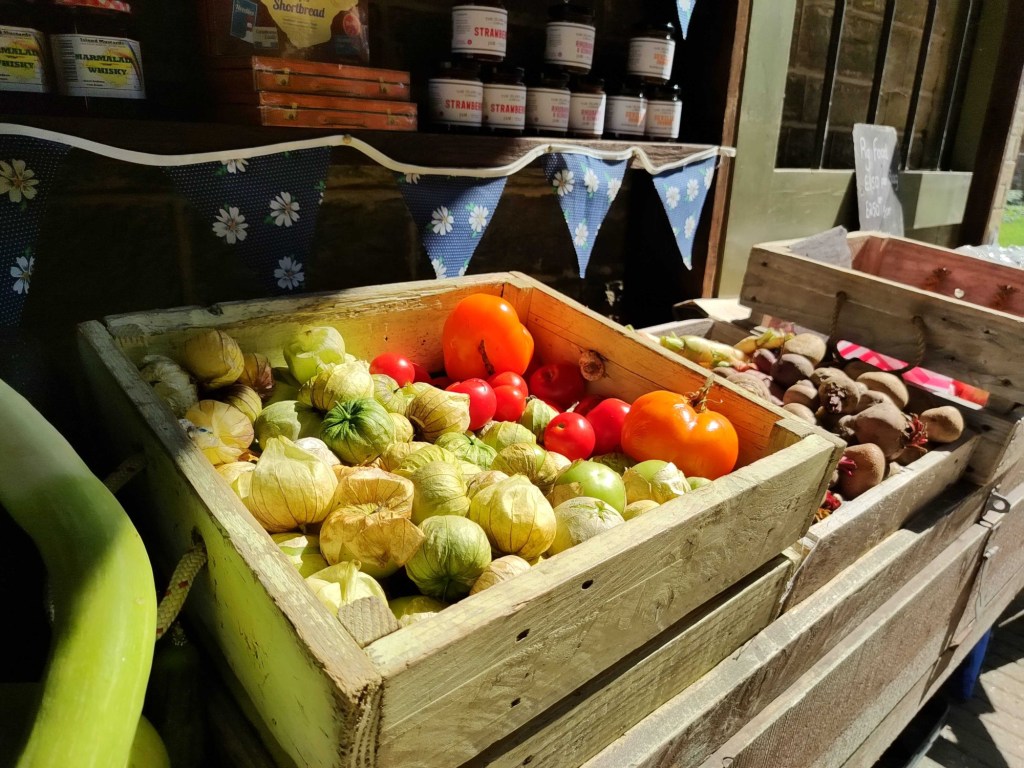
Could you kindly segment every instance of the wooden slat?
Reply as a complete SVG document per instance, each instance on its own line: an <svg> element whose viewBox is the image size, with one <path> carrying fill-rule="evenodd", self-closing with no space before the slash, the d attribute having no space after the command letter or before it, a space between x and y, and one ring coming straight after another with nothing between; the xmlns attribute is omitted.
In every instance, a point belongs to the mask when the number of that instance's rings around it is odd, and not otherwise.
<svg viewBox="0 0 1024 768"><path fill-rule="evenodd" d="M960 484L917 520L915 528L899 530L810 598L778 618L738 652L637 725L584 765L588 768L694 768L809 669L823 655L853 631L977 519L987 492Z"/></svg>
<svg viewBox="0 0 1024 768"><path fill-rule="evenodd" d="M922 31L913 85L910 91L910 104L902 139L902 162L901 167L905 169L909 168L914 138L914 134L917 129L917 119L922 91L922 86L933 39L933 32L938 0L927 0L927 9Z"/></svg>
<svg viewBox="0 0 1024 768"><path fill-rule="evenodd" d="M794 683L790 690L771 704L705 761L704 768L741 768L770 765L774 768L831 768L841 766L945 650L972 581L989 532L983 526L972 526L861 626ZM843 717L820 715L841 711Z"/></svg>
<svg viewBox="0 0 1024 768"><path fill-rule="evenodd" d="M847 5L846 0L834 0L830 34L828 44L815 137L814 153L813 157L817 168L826 168L827 141L840 52L844 31Z"/></svg>
<svg viewBox="0 0 1024 768"><path fill-rule="evenodd" d="M793 567L792 561L780 556L746 579L684 619L664 634L675 634L666 642L660 637L573 693L529 724L467 763L463 768L482 766L514 768L525 765L578 766L649 713L709 670L767 625L778 613L781 595Z"/></svg>

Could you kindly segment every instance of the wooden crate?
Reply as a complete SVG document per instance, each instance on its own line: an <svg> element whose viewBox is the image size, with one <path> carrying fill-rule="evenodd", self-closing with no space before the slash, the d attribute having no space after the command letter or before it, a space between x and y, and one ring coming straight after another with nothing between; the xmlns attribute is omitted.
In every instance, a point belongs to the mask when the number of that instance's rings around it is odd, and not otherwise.
<svg viewBox="0 0 1024 768"><path fill-rule="evenodd" d="M977 432L966 432L956 443L936 447L900 472L854 499L847 501L832 515L813 524L797 545L802 561L795 575L786 599L785 610L789 609L806 599L864 554L903 526L942 492L960 479L981 440ZM697 335L733 345L748 334L749 326L710 319L700 319L670 323L643 329L644 333L661 336L671 333ZM917 411L949 402L938 395L911 386Z"/></svg>
<svg viewBox="0 0 1024 768"><path fill-rule="evenodd" d="M281 365L281 344L303 325L332 324L341 331L352 354L366 357L385 349L403 350L432 369L441 368L440 327L459 299L476 291L501 295L513 304L534 335L541 356L550 360L575 360L587 349L604 358L606 377L592 384L593 391L631 398L658 387L690 392L702 386L706 373L521 274L504 274L366 288L335 293L135 314L81 326L81 351L96 401L122 449L142 448L148 460L145 495L150 511L139 527L152 533L153 555L167 568L198 538L208 547L209 566L190 594L188 610L226 661L283 759L314 766L457 766L524 727L637 650L672 641L671 631L683 618L782 552L805 532L841 452L841 444L728 386L718 383L713 394L720 410L736 425L741 445L740 467L733 473L541 564L517 578L462 601L431 618L362 646L319 602L181 429L169 410L137 375L136 364L146 353L176 354L194 329L213 326L231 333L244 349L262 351ZM684 641L672 652L680 658L693 652ZM647 712L629 710L635 722Z"/></svg>

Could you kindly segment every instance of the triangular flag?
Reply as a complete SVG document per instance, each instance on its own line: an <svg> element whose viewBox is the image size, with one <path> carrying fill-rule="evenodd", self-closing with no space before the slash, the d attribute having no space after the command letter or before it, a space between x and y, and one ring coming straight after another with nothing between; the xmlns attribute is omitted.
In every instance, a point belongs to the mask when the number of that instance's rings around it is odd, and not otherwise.
<svg viewBox="0 0 1024 768"><path fill-rule="evenodd" d="M581 278L585 276L595 241L604 220L619 191L629 160L607 161L580 154L570 153L553 153L545 157L545 174L563 212L576 253Z"/></svg>
<svg viewBox="0 0 1024 768"><path fill-rule="evenodd" d="M687 269L692 269L693 238L710 188L714 178L716 158L712 157L705 160L668 171L653 178L654 184L673 230L680 253Z"/></svg>
<svg viewBox="0 0 1024 768"><path fill-rule="evenodd" d="M269 293L287 293L303 289L306 282L305 264L311 251L319 207L322 202L330 157L330 147L318 147L244 159L237 159L164 168L177 187L207 224L208 236L219 240L225 249L232 250Z"/></svg>
<svg viewBox="0 0 1024 768"><path fill-rule="evenodd" d="M484 179L468 177L410 174L397 175L398 186L420 234L422 242L438 278L453 277L464 275L471 259L488 226L502 196L507 177Z"/></svg>
<svg viewBox="0 0 1024 768"><path fill-rule="evenodd" d="M696 0L677 0L677 6L681 35L684 40L686 38Z"/></svg>
<svg viewBox="0 0 1024 768"><path fill-rule="evenodd" d="M35 251L40 222L60 166L70 146L34 138L0 134L0 258L0 327L14 327L19 325L36 266Z"/></svg>

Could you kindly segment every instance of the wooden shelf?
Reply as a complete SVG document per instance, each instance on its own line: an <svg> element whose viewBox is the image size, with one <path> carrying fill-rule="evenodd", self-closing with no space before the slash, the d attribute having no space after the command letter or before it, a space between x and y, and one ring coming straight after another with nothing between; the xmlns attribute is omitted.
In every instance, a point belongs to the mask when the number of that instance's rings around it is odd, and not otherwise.
<svg viewBox="0 0 1024 768"><path fill-rule="evenodd" d="M182 154L231 150L313 138L337 133L322 130L268 127L229 124L41 116L9 116L0 114L0 122L16 123L68 134L124 149L159 154ZM438 167L491 167L511 163L536 147L553 142L583 145L606 150L621 150L631 146L641 146L655 165L674 162L707 149L713 145L676 143L562 139L553 137L501 137L415 132L351 131L351 135L359 137L396 161ZM344 165L366 165L374 162L358 152L340 148L335 152L334 163Z"/></svg>

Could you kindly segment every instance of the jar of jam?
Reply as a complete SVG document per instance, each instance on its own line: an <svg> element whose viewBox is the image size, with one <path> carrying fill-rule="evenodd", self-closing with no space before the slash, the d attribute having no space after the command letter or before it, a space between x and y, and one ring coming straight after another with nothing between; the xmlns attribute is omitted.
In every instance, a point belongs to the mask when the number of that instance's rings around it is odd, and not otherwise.
<svg viewBox="0 0 1024 768"><path fill-rule="evenodd" d="M34 113L48 111L52 104L53 81L52 62L48 51L40 4L29 0L0 0L0 110L10 114L21 112Z"/></svg>
<svg viewBox="0 0 1024 768"><path fill-rule="evenodd" d="M527 90L526 111L527 132L533 135L564 136L567 134L571 101L571 93L568 87L569 75L559 71L552 70L541 72Z"/></svg>
<svg viewBox="0 0 1024 768"><path fill-rule="evenodd" d="M647 100L643 83L637 78L627 78L625 81L608 86L607 111L605 125L605 138L634 139L643 136L645 131L647 107Z"/></svg>
<svg viewBox="0 0 1024 768"><path fill-rule="evenodd" d="M442 62L439 66L436 75L428 81L430 123L437 129L447 132L464 133L479 133L482 124L483 86L480 76L480 68L478 63L465 60L452 62Z"/></svg>
<svg viewBox="0 0 1024 768"><path fill-rule="evenodd" d="M589 5L571 0L562 0L549 8L549 20L546 29L545 63L562 67L571 72L582 74L589 73L592 65L596 38L596 28L594 22L594 12Z"/></svg>
<svg viewBox="0 0 1024 768"><path fill-rule="evenodd" d="M629 75L636 76L647 82L666 83L671 78L676 44L674 38L675 26L670 22L652 23L641 26L630 40L627 70Z"/></svg>
<svg viewBox="0 0 1024 768"><path fill-rule="evenodd" d="M604 80L596 77L582 76L573 79L570 87L571 91L569 125L569 132L571 136L579 138L601 138L604 132L607 101L607 97L604 88Z"/></svg>
<svg viewBox="0 0 1024 768"><path fill-rule="evenodd" d="M672 84L656 87L648 100L645 130L645 136L651 140L664 141L676 141L679 136L682 112L682 104L679 85Z"/></svg>
<svg viewBox="0 0 1024 768"><path fill-rule="evenodd" d="M482 120L484 131L496 135L517 136L523 134L526 124L527 89L524 83L525 70L521 67L505 66L492 66L484 74Z"/></svg>
<svg viewBox="0 0 1024 768"><path fill-rule="evenodd" d="M478 0L474 2L457 3L452 10L452 39L451 50L453 54L461 55L484 61L501 62L506 57L507 43L508 13L501 0Z"/></svg>
<svg viewBox="0 0 1024 768"><path fill-rule="evenodd" d="M131 4L122 0L54 0L55 8L50 44L59 92L72 111L103 117L139 117L146 96L141 48L135 28Z"/></svg>

